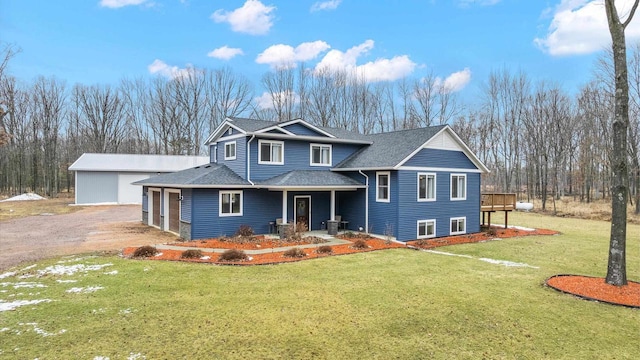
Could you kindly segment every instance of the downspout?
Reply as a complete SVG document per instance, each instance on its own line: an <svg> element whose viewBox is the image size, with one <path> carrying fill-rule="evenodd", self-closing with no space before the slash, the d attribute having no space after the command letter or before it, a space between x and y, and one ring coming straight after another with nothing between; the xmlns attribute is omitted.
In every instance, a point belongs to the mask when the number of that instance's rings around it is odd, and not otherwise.
<svg viewBox="0 0 640 360"><path fill-rule="evenodd" d="M250 176L250 145L251 141L255 138L255 135L252 135L252 136L248 142L247 143L247 181L249 181L252 186L255 186L255 184L251 181Z"/></svg>
<svg viewBox="0 0 640 360"><path fill-rule="evenodd" d="M358 171L361 175L365 177L365 186L366 184L365 193L365 233L369 233L369 202L368 198L369 190L369 178L366 174L361 171L363 170L358 170Z"/></svg>

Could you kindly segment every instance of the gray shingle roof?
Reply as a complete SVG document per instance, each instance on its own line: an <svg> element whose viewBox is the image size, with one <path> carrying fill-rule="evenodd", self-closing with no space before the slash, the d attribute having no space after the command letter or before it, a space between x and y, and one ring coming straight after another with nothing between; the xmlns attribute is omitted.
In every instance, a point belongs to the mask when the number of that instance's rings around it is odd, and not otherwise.
<svg viewBox="0 0 640 360"><path fill-rule="evenodd" d="M226 166L217 164L208 164L180 171L174 173L164 174L138 181L133 183L134 185L157 186L194 187L222 187L237 186L241 187L250 185L250 183L239 176Z"/></svg>
<svg viewBox="0 0 640 360"><path fill-rule="evenodd" d="M260 120L244 118L230 117L229 120L231 120L234 125L238 127L247 132L252 132L272 126L277 125L279 122L272 121Z"/></svg>
<svg viewBox="0 0 640 360"><path fill-rule="evenodd" d="M346 176L335 172L318 170L294 170L263 181L257 182L256 185L264 186L283 187L324 187L328 188L333 187L364 187L364 184Z"/></svg>
<svg viewBox="0 0 640 360"><path fill-rule="evenodd" d="M444 128L446 125L414 129L367 135L366 138L374 143L365 147L344 160L334 167L337 169L390 168L397 165L408 156Z"/></svg>

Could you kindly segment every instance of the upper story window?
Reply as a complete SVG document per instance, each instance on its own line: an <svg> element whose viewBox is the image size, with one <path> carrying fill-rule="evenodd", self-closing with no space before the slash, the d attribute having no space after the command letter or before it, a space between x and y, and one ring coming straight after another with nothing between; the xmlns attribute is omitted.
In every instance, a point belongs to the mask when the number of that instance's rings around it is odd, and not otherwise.
<svg viewBox="0 0 640 360"><path fill-rule="evenodd" d="M220 191L219 204L219 216L242 216L242 211L243 191Z"/></svg>
<svg viewBox="0 0 640 360"><path fill-rule="evenodd" d="M451 174L451 200L466 200L466 174Z"/></svg>
<svg viewBox="0 0 640 360"><path fill-rule="evenodd" d="M235 160L236 158L236 142L234 141L232 142L226 142L224 145L224 156L225 160Z"/></svg>
<svg viewBox="0 0 640 360"><path fill-rule="evenodd" d="M268 164L283 165L284 163L283 156L284 158L284 144L282 141L264 140L259 140L258 157L258 164Z"/></svg>
<svg viewBox="0 0 640 360"><path fill-rule="evenodd" d="M314 144L310 144L310 166L332 166L332 145Z"/></svg>
<svg viewBox="0 0 640 360"><path fill-rule="evenodd" d="M376 201L381 202L390 202L390 172L376 172Z"/></svg>
<svg viewBox="0 0 640 360"><path fill-rule="evenodd" d="M436 201L436 173L418 173L418 201Z"/></svg>

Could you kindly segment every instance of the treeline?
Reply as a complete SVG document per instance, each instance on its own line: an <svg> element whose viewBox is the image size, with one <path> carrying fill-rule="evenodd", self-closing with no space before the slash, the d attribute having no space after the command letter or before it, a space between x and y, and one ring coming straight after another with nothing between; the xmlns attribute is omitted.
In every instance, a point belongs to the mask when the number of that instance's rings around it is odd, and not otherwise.
<svg viewBox="0 0 640 360"><path fill-rule="evenodd" d="M406 78L392 82L368 82L364 77L340 71L313 71L303 66L284 68L268 72L260 80L266 94L256 96L254 85L247 78L227 67L216 69L189 68L176 73L174 79L154 78L122 79L117 86L76 84L71 87L59 79L40 77L28 83L11 76L7 66L16 54L14 46L4 46L0 55L0 192L11 194L33 191L54 197L60 190L73 188L73 176L66 168L84 152L158 154L207 154L203 142L226 116L238 116L277 121L302 118L316 125L342 128L363 133L373 133L449 123L493 172L482 179L485 191L518 192L520 199L541 198L546 208L546 200L570 194L585 202L609 196L611 136L613 113L614 76L610 53L604 53L595 65L592 77L575 95L567 93L559 83L532 80L523 72L501 69L493 71L483 84L479 97L473 106L466 106L445 82L433 75L418 79ZM640 196L640 45L632 47L629 60L630 92L629 155L631 195L638 212Z"/></svg>

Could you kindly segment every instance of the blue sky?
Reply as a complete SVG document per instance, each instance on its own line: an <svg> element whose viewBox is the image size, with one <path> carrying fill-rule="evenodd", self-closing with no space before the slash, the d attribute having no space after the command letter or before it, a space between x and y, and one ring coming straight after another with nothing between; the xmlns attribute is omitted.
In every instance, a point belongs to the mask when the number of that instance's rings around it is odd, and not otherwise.
<svg viewBox="0 0 640 360"><path fill-rule="evenodd" d="M432 73L465 98L477 98L491 71L506 67L514 72L522 70L532 79L556 81L572 94L591 77L595 58L610 42L602 0L308 0L66 0L62 1L0 0L0 42L13 44L22 49L9 66L10 74L28 82L39 75L54 76L71 84L116 84L124 77L178 76L185 67L216 68L227 66L246 75L256 86L256 97L263 92L258 83L264 73L277 66L299 66L303 62L307 68L334 67L362 71L371 82L397 79L405 76L418 79ZM637 15L627 32L629 43L640 40L640 22ZM630 0L617 0L621 13L629 9Z"/></svg>

